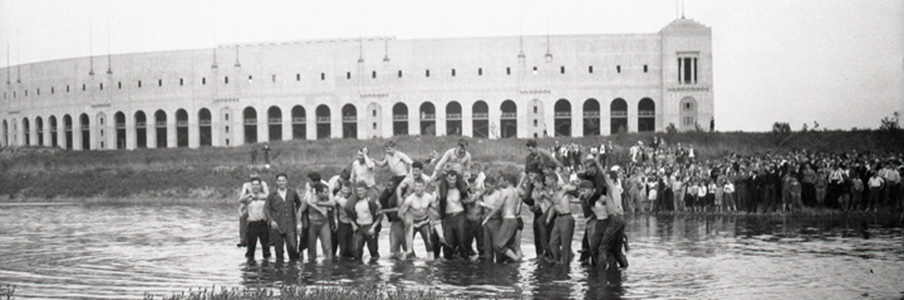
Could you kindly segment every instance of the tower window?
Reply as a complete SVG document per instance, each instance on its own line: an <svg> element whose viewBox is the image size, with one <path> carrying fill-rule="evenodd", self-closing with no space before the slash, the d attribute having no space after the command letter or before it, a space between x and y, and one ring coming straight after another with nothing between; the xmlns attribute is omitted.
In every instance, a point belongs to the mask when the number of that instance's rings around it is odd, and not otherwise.
<svg viewBox="0 0 904 300"><path fill-rule="evenodd" d="M206 77L202 77L202 85L206 85Z"/></svg>
<svg viewBox="0 0 904 300"><path fill-rule="evenodd" d="M320 76L322 81L325 80L325 73L321 73Z"/></svg>
<svg viewBox="0 0 904 300"><path fill-rule="evenodd" d="M428 68L425 73L426 75L426 77L430 77L430 71Z"/></svg>
<svg viewBox="0 0 904 300"><path fill-rule="evenodd" d="M66 91L67 93L70 92L70 87L68 84L66 87Z"/></svg>
<svg viewBox="0 0 904 300"><path fill-rule="evenodd" d="M275 74L271 74L271 81L275 83L276 81L276 76Z"/></svg>
<svg viewBox="0 0 904 300"><path fill-rule="evenodd" d="M506 67L506 73L507 75L511 75L511 71L510 67Z"/></svg>
<svg viewBox="0 0 904 300"><path fill-rule="evenodd" d="M121 89L122 87L122 83L120 82L118 82L118 89Z"/></svg>
<svg viewBox="0 0 904 300"><path fill-rule="evenodd" d="M565 67L563 66L560 67L560 72L561 74L565 74Z"/></svg>
<svg viewBox="0 0 904 300"><path fill-rule="evenodd" d="M375 79L377 75L376 71L374 71L376 70L372 71L372 78L373 78Z"/></svg>
<svg viewBox="0 0 904 300"><path fill-rule="evenodd" d="M158 87L161 86L162 86L162 79L158 79Z"/></svg>
<svg viewBox="0 0 904 300"><path fill-rule="evenodd" d="M453 69L451 71L451 76L454 76L452 77L456 76L456 71L457 70Z"/></svg>
<svg viewBox="0 0 904 300"><path fill-rule="evenodd" d="M179 81L180 86L184 86L184 79L182 78L180 78Z"/></svg>
<svg viewBox="0 0 904 300"><path fill-rule="evenodd" d="M398 70L398 78L402 78L403 77L403 73L402 70Z"/></svg>
<svg viewBox="0 0 904 300"><path fill-rule="evenodd" d="M55 91L54 87L51 87L51 94L54 94L55 92Z"/></svg>
<svg viewBox="0 0 904 300"><path fill-rule="evenodd" d="M616 66L617 73L621 73L621 66L619 65Z"/></svg>
<svg viewBox="0 0 904 300"><path fill-rule="evenodd" d="M39 95L40 95L40 90L38 87L36 90L36 94Z"/></svg>
<svg viewBox="0 0 904 300"><path fill-rule="evenodd" d="M82 86L82 90L85 91L86 91L86 84L83 84ZM141 84L139 80L139 88Z"/></svg>
<svg viewBox="0 0 904 300"><path fill-rule="evenodd" d="M588 73L591 74L593 73L593 66L591 65L589 66L588 67Z"/></svg>
<svg viewBox="0 0 904 300"><path fill-rule="evenodd" d="M102 90L103 90L103 83L100 83L99 85L99 89Z"/></svg>
<svg viewBox="0 0 904 300"><path fill-rule="evenodd" d="M678 53L678 80L679 84L697 84L697 71L698 53Z"/></svg>
<svg viewBox="0 0 904 300"><path fill-rule="evenodd" d="M478 68L478 76L482 76L482 68Z"/></svg>
<svg viewBox="0 0 904 300"><path fill-rule="evenodd" d="M648 71L648 65L644 65L643 68L644 73L647 73Z"/></svg>
<svg viewBox="0 0 904 300"><path fill-rule="evenodd" d="M350 72L346 72L348 73L346 74L347 80L350 80L351 74Z"/></svg>
<svg viewBox="0 0 904 300"><path fill-rule="evenodd" d="M300 73L297 73L296 76L296 81L300 81Z"/></svg>
<svg viewBox="0 0 904 300"><path fill-rule="evenodd" d="M229 83L229 79L228 76L225 76L224 79L224 83L227 84Z"/></svg>

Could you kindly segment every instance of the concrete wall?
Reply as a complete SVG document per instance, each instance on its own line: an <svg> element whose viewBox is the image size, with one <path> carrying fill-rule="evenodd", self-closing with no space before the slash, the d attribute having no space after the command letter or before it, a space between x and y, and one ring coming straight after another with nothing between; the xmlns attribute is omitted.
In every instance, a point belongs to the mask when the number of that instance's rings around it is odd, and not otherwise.
<svg viewBox="0 0 904 300"><path fill-rule="evenodd" d="M408 107L408 134L421 134L421 105L427 101L435 106L435 134L446 135L446 106L453 101L462 105L462 135L472 136L473 105L480 100L489 105L490 138L500 137L501 104L508 99L517 103L518 138L542 136L544 127L554 136L555 102L563 98L571 103L570 114L559 114L558 119L571 121L570 136L583 136L584 102L591 98L599 101L600 133L610 134L610 103L618 97L628 102L628 131L638 131L638 102L645 97L655 101L655 130L664 130L670 123L679 124L679 100L692 96L699 105L696 112L701 126L707 127L713 111L711 29L692 20L678 19L657 33L639 34L541 36L405 40L384 37L259 44L223 45L218 48L115 55L108 57L76 58L34 63L0 69L0 77L9 73L0 104L0 120L6 121L6 128L0 128L0 145L25 145L24 119L29 121L30 144L36 145L36 117L44 119L44 144L48 146L51 116L57 118L59 146L66 147L63 119L66 114L72 118L72 148L81 149L80 115L85 114L90 118L90 149L116 149L117 140L116 112L124 113L125 149L138 148L137 135L142 126L135 121L136 112L146 115L145 134L148 147L155 148L157 139L165 139L167 147L178 147L180 127L187 132L187 147L199 147L202 128L199 111L208 109L212 146L233 146L245 143L246 125L252 125L259 142L268 140L271 124L286 139L292 139L292 108L298 104L305 109L305 138L316 140L318 124L329 125L331 138L343 137L343 124L357 125L357 139L393 136L393 105L402 102ZM682 52L698 55L698 82L689 85L678 82L677 58ZM166 113L166 136L156 136L155 111ZM341 108L350 103L357 110L356 118L343 121ZM258 117L248 124L242 114L247 107L255 110ZM329 118L318 118L315 111L320 104L329 107ZM268 120L267 109L276 106L282 112L279 119ZM177 122L176 115L180 109L188 113L187 121Z"/></svg>

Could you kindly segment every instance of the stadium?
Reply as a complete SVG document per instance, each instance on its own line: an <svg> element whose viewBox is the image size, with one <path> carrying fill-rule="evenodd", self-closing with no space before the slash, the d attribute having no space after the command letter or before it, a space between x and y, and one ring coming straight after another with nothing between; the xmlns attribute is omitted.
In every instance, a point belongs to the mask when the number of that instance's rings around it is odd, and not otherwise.
<svg viewBox="0 0 904 300"><path fill-rule="evenodd" d="M399 40L391 37L377 37L227 45L203 49L93 56L15 65L0 69L6 80L0 110L0 146L46 146L82 150L231 146L278 140L347 138L362 139L403 135L456 135L487 139L557 136L579 137L629 132L662 131L671 126L682 131L708 128L713 120L712 29L691 19L676 19L656 33L487 37Z"/></svg>

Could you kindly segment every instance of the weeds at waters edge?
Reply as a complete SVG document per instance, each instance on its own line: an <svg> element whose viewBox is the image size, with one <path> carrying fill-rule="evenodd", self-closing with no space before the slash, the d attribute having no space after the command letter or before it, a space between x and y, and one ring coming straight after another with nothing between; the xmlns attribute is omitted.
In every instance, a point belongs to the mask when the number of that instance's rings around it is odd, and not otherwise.
<svg viewBox="0 0 904 300"><path fill-rule="evenodd" d="M4 299L9 300L13 299L16 287L8 284L4 286L0 284L0 299Z"/></svg>
<svg viewBox="0 0 904 300"><path fill-rule="evenodd" d="M387 290L382 290L376 287L356 289L348 289L337 287L319 287L315 288L293 287L282 287L277 294L273 289L256 288L219 288L212 287L209 289L191 290L170 296L162 296L158 298L152 295L145 295L144 300L153 300L157 299L168 300L241 300L298 299L338 300L351 299L376 300L388 299L417 300L450 299L446 297L441 297L432 291L414 291L401 289Z"/></svg>

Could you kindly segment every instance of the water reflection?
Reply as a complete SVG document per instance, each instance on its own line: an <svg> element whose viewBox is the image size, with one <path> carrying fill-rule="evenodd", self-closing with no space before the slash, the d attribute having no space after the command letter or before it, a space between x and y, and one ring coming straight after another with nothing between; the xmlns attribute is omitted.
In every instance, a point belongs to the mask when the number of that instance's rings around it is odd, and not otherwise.
<svg viewBox="0 0 904 300"><path fill-rule="evenodd" d="M603 271L578 265L559 266L538 262L533 255L529 223L522 237L526 262L497 264L483 262L449 261L424 258L402 261L386 259L362 262L349 260L306 262L247 261L243 257L244 249L232 246L236 237L234 207L201 206L79 205L75 206L27 206L3 207L0 214L0 283L17 285L17 298L142 298L145 293L160 295L213 285L232 287L273 288L296 285L433 290L450 297L564 299L679 298L748 298L752 297L811 298L900 297L904 278L904 255L901 224L892 216L841 216L826 218L787 216L646 215L628 217L630 269ZM573 249L579 249L585 221L578 219ZM380 249L388 249L387 231L382 232Z"/></svg>

